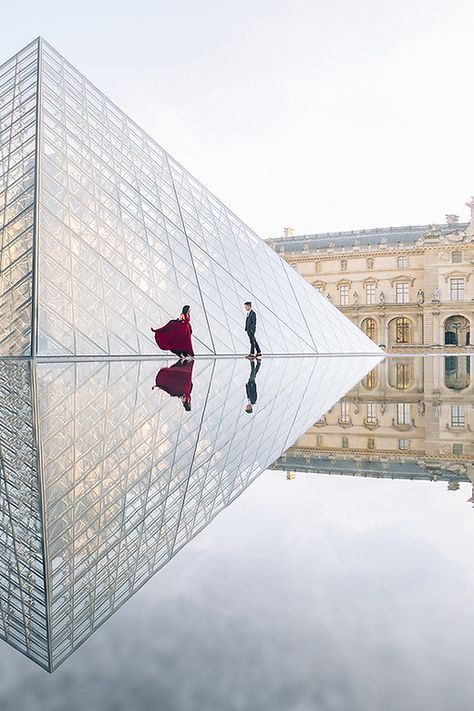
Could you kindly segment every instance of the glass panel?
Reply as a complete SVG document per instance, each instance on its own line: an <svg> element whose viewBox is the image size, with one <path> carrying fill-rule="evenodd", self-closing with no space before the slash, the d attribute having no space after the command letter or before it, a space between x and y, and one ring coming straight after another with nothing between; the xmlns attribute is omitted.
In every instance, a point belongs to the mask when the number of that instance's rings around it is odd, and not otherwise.
<svg viewBox="0 0 474 711"><path fill-rule="evenodd" d="M36 99L37 59L37 43L18 54L0 70L0 267L0 355L31 355L32 292L33 228L34 202Z"/></svg>

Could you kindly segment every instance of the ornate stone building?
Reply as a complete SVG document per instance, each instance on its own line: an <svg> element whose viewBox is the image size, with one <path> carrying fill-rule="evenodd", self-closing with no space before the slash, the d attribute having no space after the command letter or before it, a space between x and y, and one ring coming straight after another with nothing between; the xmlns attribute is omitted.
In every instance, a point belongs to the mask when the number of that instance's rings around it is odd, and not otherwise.
<svg viewBox="0 0 474 711"><path fill-rule="evenodd" d="M474 481L474 379L472 356L453 356L439 357L397 357L384 360L304 434L274 466L280 469L395 478L446 479L452 486L461 481Z"/></svg>
<svg viewBox="0 0 474 711"><path fill-rule="evenodd" d="M405 348L415 346L471 345L471 334L474 323L474 278L472 274L474 259L474 197L468 204L471 210L471 222L459 224L457 215L447 215L447 224L439 224L296 236L287 227L285 237L269 240L269 244L303 276L339 308L374 341L385 347Z"/></svg>

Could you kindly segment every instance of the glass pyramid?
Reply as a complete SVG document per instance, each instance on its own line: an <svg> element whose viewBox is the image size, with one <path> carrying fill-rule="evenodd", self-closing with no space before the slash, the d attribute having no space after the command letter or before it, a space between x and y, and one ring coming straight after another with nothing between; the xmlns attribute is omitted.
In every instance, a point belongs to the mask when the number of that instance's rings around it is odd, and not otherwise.
<svg viewBox="0 0 474 711"><path fill-rule="evenodd" d="M194 348L197 354L245 354L249 349L244 327L243 303L251 299L258 314L258 340L266 354L379 353L377 346L302 278L238 218L40 37L0 67L0 356L55 356L154 355L158 352L150 330L176 317L184 303L192 305Z"/></svg>
<svg viewBox="0 0 474 711"><path fill-rule="evenodd" d="M210 359L170 366L162 359L160 366L148 359L62 362L58 359L0 359L0 637L51 672L240 493L379 361L376 357L274 358L258 366L243 359ZM171 397L178 375L192 385L192 410L185 410L178 397ZM246 384L253 375L258 393L253 413L245 412Z"/></svg>

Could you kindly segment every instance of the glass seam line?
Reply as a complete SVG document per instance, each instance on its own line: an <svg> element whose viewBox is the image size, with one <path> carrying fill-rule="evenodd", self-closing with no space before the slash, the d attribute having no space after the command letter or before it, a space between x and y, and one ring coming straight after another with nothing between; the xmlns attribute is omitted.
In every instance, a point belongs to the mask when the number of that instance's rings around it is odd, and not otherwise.
<svg viewBox="0 0 474 711"><path fill-rule="evenodd" d="M194 447L193 454L184 492L181 507L178 515L178 519L172 545L171 546L171 552L172 556L177 541L181 520L183 513L190 482L193 472L193 467L197 449L200 439L200 435L202 428L211 390L216 365L214 359L211 369L210 377L208 383L208 388L205 401L203 407L201 418L197 431L196 442Z"/></svg>
<svg viewBox="0 0 474 711"><path fill-rule="evenodd" d="M42 40L38 36L37 43L37 69L36 122L35 167L34 200L33 235L32 256L32 272L31 305L32 310L31 317L30 352L32 357L37 356L38 316L38 270L39 248L38 244L39 226L39 198L40 192L39 188L40 170L40 140L41 112L42 48Z"/></svg>
<svg viewBox="0 0 474 711"><path fill-rule="evenodd" d="M191 249L190 240L187 233L186 224L183 217L174 178L169 161L168 155L164 150L164 156L169 173L178 210L190 257L191 262L195 276L196 282L199 292L203 310L206 321L214 355L217 353L209 321L205 303L194 261L194 257Z"/></svg>
<svg viewBox="0 0 474 711"><path fill-rule="evenodd" d="M48 671L53 672L52 657L51 615L49 610L50 594L50 587L48 573L47 555L46 518L46 505L45 498L44 479L42 467L43 459L40 428L39 404L35 362L33 359L30 363L30 370L32 401L33 434L36 446L37 473L39 500L40 517L42 533L43 564L44 584L47 640L48 660Z"/></svg>

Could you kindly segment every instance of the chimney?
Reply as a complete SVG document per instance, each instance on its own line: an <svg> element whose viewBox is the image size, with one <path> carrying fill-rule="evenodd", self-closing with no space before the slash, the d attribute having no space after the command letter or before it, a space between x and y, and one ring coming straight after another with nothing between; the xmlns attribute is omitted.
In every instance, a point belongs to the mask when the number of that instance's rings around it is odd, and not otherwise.
<svg viewBox="0 0 474 711"><path fill-rule="evenodd" d="M445 216L447 224L451 225L454 224L458 223L459 219L459 216L455 214L446 214Z"/></svg>
<svg viewBox="0 0 474 711"><path fill-rule="evenodd" d="M284 237L287 238L293 237L295 233L295 230L291 227L284 227L283 232Z"/></svg>

